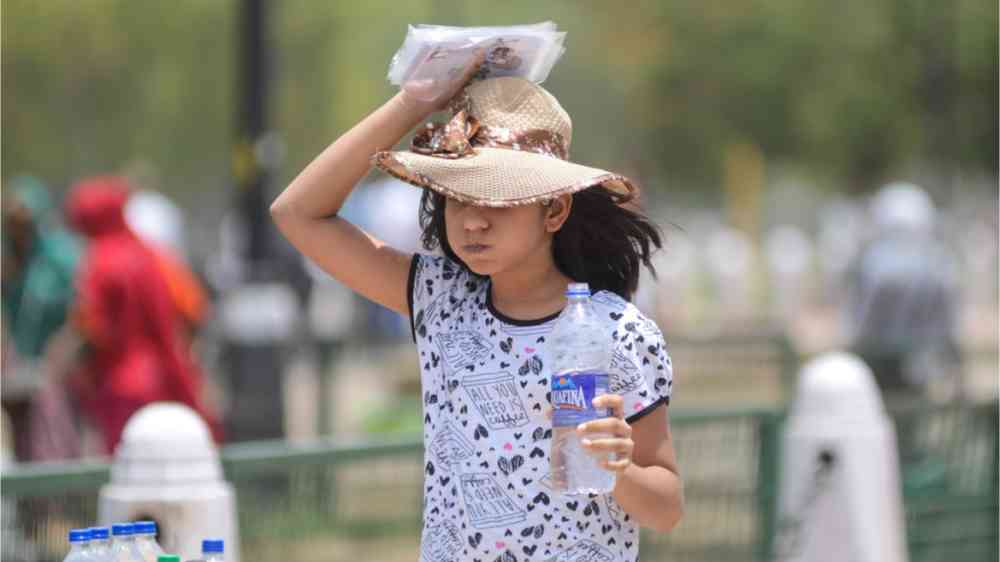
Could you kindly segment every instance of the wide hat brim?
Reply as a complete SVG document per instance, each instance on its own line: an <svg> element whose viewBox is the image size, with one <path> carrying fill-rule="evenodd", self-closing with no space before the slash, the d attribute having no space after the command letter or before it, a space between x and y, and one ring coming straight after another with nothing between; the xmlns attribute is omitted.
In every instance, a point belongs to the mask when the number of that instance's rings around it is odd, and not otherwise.
<svg viewBox="0 0 1000 562"><path fill-rule="evenodd" d="M474 206L505 207L533 204L600 185L621 196L623 201L632 198L638 189L628 178L621 175L536 153L505 148L475 147L472 153L458 158L447 158L421 154L409 151L380 151L372 157L373 164L387 173L414 186L431 189L448 197Z"/></svg>

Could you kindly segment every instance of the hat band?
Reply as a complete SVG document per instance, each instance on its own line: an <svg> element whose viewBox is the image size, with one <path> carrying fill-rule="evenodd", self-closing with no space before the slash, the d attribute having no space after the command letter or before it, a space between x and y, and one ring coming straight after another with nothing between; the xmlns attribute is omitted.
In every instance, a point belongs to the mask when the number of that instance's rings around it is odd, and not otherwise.
<svg viewBox="0 0 1000 562"><path fill-rule="evenodd" d="M568 160L568 144L560 134L544 129L517 130L481 124L475 117L469 116L467 110L463 109L455 113L447 123L428 123L414 137L411 142L411 150L416 153L443 158L454 159L475 155L474 147L484 147L508 149L539 154L564 160Z"/></svg>

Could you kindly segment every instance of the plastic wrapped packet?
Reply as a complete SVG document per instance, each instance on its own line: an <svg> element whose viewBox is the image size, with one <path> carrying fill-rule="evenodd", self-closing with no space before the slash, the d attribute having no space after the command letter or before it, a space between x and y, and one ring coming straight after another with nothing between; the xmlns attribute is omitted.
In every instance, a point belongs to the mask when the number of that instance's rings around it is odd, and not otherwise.
<svg viewBox="0 0 1000 562"><path fill-rule="evenodd" d="M445 52L437 52L432 60L440 60L444 58L460 63L467 60L462 54L465 50L474 51L478 48L498 39L508 42L517 39L534 39L533 43L537 44L539 39L558 42L556 58L561 54L562 36L566 34L557 32L555 22L548 21L536 24L500 27L457 27L423 24L411 25L402 46L393 57L388 76L391 83L399 85L406 79L410 79L416 68L429 52L438 49Z"/></svg>
<svg viewBox="0 0 1000 562"><path fill-rule="evenodd" d="M563 46L565 32L557 31L556 24L550 21L536 24L500 27L454 27L422 24L410 27L402 47L396 52L390 64L387 79L396 86L411 80L436 80L453 78L464 69L480 49L486 49L486 59L478 74L480 78L503 76L520 76L537 83L543 82L565 50Z"/></svg>

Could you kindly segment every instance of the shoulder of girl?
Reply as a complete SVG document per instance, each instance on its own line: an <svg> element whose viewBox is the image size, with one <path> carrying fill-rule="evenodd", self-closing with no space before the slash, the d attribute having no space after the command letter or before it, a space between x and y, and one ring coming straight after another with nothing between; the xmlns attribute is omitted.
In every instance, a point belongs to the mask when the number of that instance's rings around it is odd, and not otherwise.
<svg viewBox="0 0 1000 562"><path fill-rule="evenodd" d="M443 256L420 253L414 254L414 259L417 260L419 266L427 268L440 268L442 263L447 259Z"/></svg>
<svg viewBox="0 0 1000 562"><path fill-rule="evenodd" d="M445 256L417 253L414 257L419 272L428 275L438 276L447 273L451 276L462 269L460 265L452 261Z"/></svg>
<svg viewBox="0 0 1000 562"><path fill-rule="evenodd" d="M634 332L651 336L662 338L662 333L655 322L644 314L632 303L615 294L608 291L601 291L592 296L592 300L597 308L609 322L614 324L619 332Z"/></svg>
<svg viewBox="0 0 1000 562"><path fill-rule="evenodd" d="M605 290L602 290L595 293L591 296L591 302L599 309L617 313L624 313L628 308L630 303L613 292Z"/></svg>
<svg viewBox="0 0 1000 562"><path fill-rule="evenodd" d="M463 291L472 292L481 287L480 278L471 273L465 266L444 256L422 254L418 254L417 262L413 271L413 277L423 279L424 283L438 285L450 291Z"/></svg>

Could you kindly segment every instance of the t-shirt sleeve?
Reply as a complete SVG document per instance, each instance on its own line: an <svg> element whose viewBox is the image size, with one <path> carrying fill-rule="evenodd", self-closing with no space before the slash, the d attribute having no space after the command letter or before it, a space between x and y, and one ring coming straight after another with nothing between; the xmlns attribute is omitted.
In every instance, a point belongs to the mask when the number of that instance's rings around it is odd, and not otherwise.
<svg viewBox="0 0 1000 562"><path fill-rule="evenodd" d="M412 257L408 275L407 286L407 299L411 332L411 337L416 341L415 335L414 320L415 314L414 289L416 282L416 278L420 265L420 254L414 253Z"/></svg>
<svg viewBox="0 0 1000 562"><path fill-rule="evenodd" d="M444 295L450 295L458 284L465 284L467 276L462 267L445 257L417 254L412 257L407 286L407 295L410 314L411 334L415 342L426 334L427 326L438 320L445 306Z"/></svg>
<svg viewBox="0 0 1000 562"><path fill-rule="evenodd" d="M610 391L623 396L626 422L633 423L663 404L669 404L672 391L672 363L661 331L649 319L639 319L635 321L623 321L615 332L616 348L612 358L610 373L611 377Z"/></svg>

